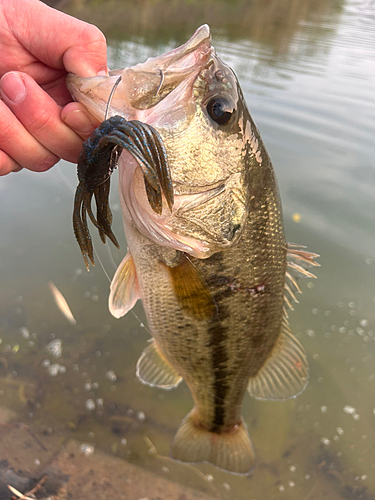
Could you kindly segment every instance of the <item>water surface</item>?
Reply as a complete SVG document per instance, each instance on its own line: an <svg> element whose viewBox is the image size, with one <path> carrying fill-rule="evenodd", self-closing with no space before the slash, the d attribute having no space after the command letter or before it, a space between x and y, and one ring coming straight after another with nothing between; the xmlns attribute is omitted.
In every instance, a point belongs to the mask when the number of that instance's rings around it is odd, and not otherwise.
<svg viewBox="0 0 375 500"><path fill-rule="evenodd" d="M307 349L310 367L310 382L304 393L294 400L283 402L259 402L246 397L243 411L257 456L257 466L249 477L232 476L205 463L194 468L167 460L169 443L181 420L191 408L192 401L185 384L170 393L140 385L135 376L135 364L149 337L141 304L125 318L117 321L109 315L107 304L109 281L97 258L97 266L87 274L72 231L71 214L76 177L75 166L63 162L51 171L40 175L22 171L0 179L0 406L14 411L18 420L26 422L30 429L60 428L62 433L177 481L226 500L375 498L375 168L375 2L334 0L321 2L214 2L160 3L156 17L152 1L128 11L133 22L121 29L118 3L106 2L106 17L100 3L71 5L70 13L99 24L108 36L110 67L129 66L170 49L185 41L198 25L208 21L213 27L213 41L219 55L234 69L240 81L249 108L271 156L279 184L283 206L287 240L303 244L321 255L317 280L305 280L300 303L290 315L291 326ZM111 278L126 249L115 180L112 191L114 230L122 249L105 248L97 238L94 245L106 271ZM47 282L53 281L67 298L78 325L70 325L55 306ZM148 453L152 442L159 455ZM209 478L205 482L198 470Z"/></svg>

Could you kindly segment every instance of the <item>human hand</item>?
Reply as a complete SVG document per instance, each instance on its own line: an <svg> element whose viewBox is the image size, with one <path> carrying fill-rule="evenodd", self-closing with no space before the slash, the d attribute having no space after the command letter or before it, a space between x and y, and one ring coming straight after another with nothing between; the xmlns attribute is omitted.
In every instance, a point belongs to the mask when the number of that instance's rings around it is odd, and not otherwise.
<svg viewBox="0 0 375 500"><path fill-rule="evenodd" d="M72 99L65 85L66 73L71 72L81 76L94 76L98 74L106 74L107 69L105 37L98 28L53 9L38 0L0 0L0 98L0 176L24 168L41 172L49 169L62 158L75 163L82 145L82 139L88 137L98 123L77 103L72 103Z"/></svg>

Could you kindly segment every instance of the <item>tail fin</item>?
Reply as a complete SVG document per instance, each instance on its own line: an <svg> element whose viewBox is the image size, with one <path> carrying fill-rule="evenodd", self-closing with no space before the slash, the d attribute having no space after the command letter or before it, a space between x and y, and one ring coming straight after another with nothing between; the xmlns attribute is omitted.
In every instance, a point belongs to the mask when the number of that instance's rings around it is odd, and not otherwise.
<svg viewBox="0 0 375 500"><path fill-rule="evenodd" d="M193 415L194 410L185 417L182 422L171 445L171 454L172 458L185 462L199 462L206 461L211 463L220 468L233 473L242 474L247 474L253 467L255 458L254 453L246 425L243 421L238 425L228 431L221 433L210 432L195 425Z"/></svg>

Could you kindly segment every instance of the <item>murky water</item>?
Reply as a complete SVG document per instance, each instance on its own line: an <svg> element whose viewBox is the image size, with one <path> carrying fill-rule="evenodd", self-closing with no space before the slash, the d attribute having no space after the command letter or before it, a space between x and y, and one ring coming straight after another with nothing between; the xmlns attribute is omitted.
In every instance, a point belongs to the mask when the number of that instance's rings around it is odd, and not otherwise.
<svg viewBox="0 0 375 500"><path fill-rule="evenodd" d="M150 30L151 13L145 7L143 23L135 16L130 28L124 25L122 34L109 6L106 21L99 7L71 11L101 25L108 35L111 68L132 65L180 44L200 24L209 21L213 28L213 40L218 53L237 73L250 110L272 158L280 188L288 241L301 243L321 255L317 280L306 280L300 302L290 317L291 325L307 349L310 366L310 382L304 393L294 400L283 402L259 402L246 397L243 411L257 456L257 466L249 477L232 476L205 463L194 468L167 460L169 444L181 420L193 405L185 385L169 393L147 387L135 379L135 364L149 337L144 314L140 305L124 319L116 320L109 315L107 304L109 281L97 259L97 267L87 274L73 234L71 219L76 167L62 162L50 172L41 175L22 172L0 179L0 408L11 410L16 421L26 423L29 429L58 432L90 446L154 471L167 478L227 500L375 498L375 143L375 2L349 0L316 2L265 2L246 7L246 2L222 2L205 11L201 4L190 3L190 18L181 29L180 10L160 12ZM122 250L108 249L98 240L94 243L105 270L111 278L126 249L116 188L111 189L115 232ZM78 323L72 326L56 307L47 283L52 280L65 296ZM0 459L7 458L0 441Z"/></svg>

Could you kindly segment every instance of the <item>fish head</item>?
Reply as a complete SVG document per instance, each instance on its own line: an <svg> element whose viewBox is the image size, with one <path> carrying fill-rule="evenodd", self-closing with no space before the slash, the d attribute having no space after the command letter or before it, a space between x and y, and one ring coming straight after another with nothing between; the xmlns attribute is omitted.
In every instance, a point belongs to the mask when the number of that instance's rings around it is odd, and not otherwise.
<svg viewBox="0 0 375 500"><path fill-rule="evenodd" d="M120 192L125 222L133 224L144 234L159 244L177 249L199 258L206 258L217 252L234 245L241 236L249 210L249 141L252 124L236 77L232 69L220 60L212 46L209 27L205 25L197 30L189 41L177 49L132 67L110 72L108 77L88 78L69 76L67 84L74 98L86 106L90 113L100 120L104 119L108 101L114 85L121 78L108 107L108 116L120 115L129 120L138 120L154 127L162 138L168 157L174 193L174 204L171 210L163 202L162 214L156 214L148 202L142 173L131 153L123 152L120 164Z"/></svg>

